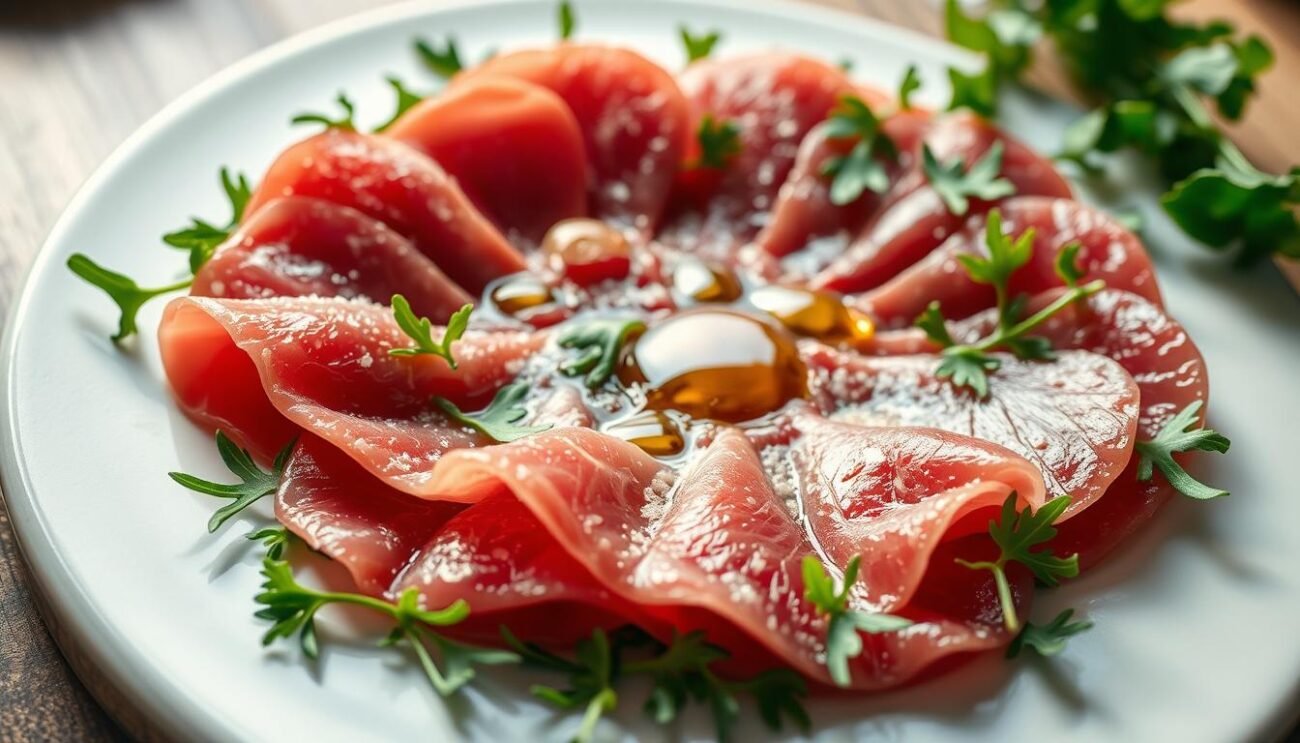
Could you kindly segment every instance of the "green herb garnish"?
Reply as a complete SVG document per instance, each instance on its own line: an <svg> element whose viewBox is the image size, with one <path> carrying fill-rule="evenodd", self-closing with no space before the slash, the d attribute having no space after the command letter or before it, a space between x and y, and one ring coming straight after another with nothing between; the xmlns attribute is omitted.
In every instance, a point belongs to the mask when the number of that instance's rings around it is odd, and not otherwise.
<svg viewBox="0 0 1300 743"><path fill-rule="evenodd" d="M474 308L472 304L466 304L450 316L440 340L434 341L432 337L432 322L426 317L417 317L403 295L394 294L390 302L394 315L394 320L402 331L415 341L415 347L389 349L388 353L392 356L434 355L444 359L450 368L457 369L457 363L452 354L452 345L461 339L468 327L469 320Z"/></svg>
<svg viewBox="0 0 1300 743"><path fill-rule="evenodd" d="M867 190L882 194L889 186L888 174L879 158L895 159L897 153L894 144L881 130L880 121L867 104L857 97L845 96L831 113L826 130L826 137L833 139L858 139L848 155L833 157L822 166L822 174L832 178L830 197L834 205L844 205L853 202Z"/></svg>
<svg viewBox="0 0 1300 743"><path fill-rule="evenodd" d="M227 239L242 219L252 195L252 188L243 173L232 176L228 168L221 168L220 181L231 210L231 217L224 226L218 226L196 217L192 218L192 223L189 227L165 234L162 239L167 245L189 251L189 264L191 273L197 273L212 255L217 247Z"/></svg>
<svg viewBox="0 0 1300 743"><path fill-rule="evenodd" d="M278 453L270 470L262 470L247 451L239 447L221 431L216 432L216 442L219 454L226 467L242 481L236 484L225 484L209 481L182 472L168 472L169 477L185 488L201 493L231 500L228 504L218 509L208 521L208 532L214 532L227 521L263 497L274 493L278 487L285 466L296 442L291 442Z"/></svg>
<svg viewBox="0 0 1300 743"><path fill-rule="evenodd" d="M469 615L469 605L461 599L441 610L424 610L419 605L419 591L413 587L405 590L395 603L356 593L321 591L303 586L297 582L288 563L268 557L263 562L264 584L254 601L265 606L254 615L274 623L262 638L263 645L297 634L303 654L314 660L319 658L319 644L315 623L316 614L327 605L340 604L360 606L388 616L395 621L395 629L379 644L389 646L404 642L414 651L426 676L435 690L444 697L453 694L475 677L475 665L493 665L519 662L519 657L507 651L472 646L449 639L434 631L430 627L454 625L462 621ZM441 655L444 667L439 669L430 651L431 647Z"/></svg>
<svg viewBox="0 0 1300 743"><path fill-rule="evenodd" d="M358 131L355 121L355 105L345 92L339 92L335 98L336 102L342 110L342 114L336 117L332 117L326 114L317 112L306 112L295 115L291 119L291 123L295 125L304 124L321 124L327 129L335 129L345 131Z"/></svg>
<svg viewBox="0 0 1300 743"><path fill-rule="evenodd" d="M982 99L974 107L989 116L994 112L997 80L1018 78L1031 58L1033 43L1041 32L1050 38L1076 84L1099 105L1069 128L1061 155L1093 170L1095 155L1131 148L1153 158L1171 187L1160 201L1187 235L1217 249L1238 248L1237 261L1244 264L1271 253L1300 258L1300 225L1295 212L1300 203L1300 166L1278 176L1257 170L1229 140L1208 109L1213 105L1224 120L1240 120L1258 79L1275 61L1270 47L1257 36L1236 37L1236 29L1228 22L1188 23L1166 17L1168 1L1091 0L1087 2L1007 3L981 20L966 17L955 0L946 6L949 38L987 56L985 84L977 96L963 78L961 97Z"/></svg>
<svg viewBox="0 0 1300 743"><path fill-rule="evenodd" d="M911 95L922 87L922 82L916 65L909 65L900 84L898 92L898 105L901 110L907 110L912 108L911 101Z"/></svg>
<svg viewBox="0 0 1300 743"><path fill-rule="evenodd" d="M1000 140L994 143L983 156L967 169L961 159L955 159L947 165L940 164L928 145L922 145L923 170L934 190L941 197L950 213L956 216L964 216L969 210L969 196L989 201L1015 194L1015 184L1000 176L1005 144Z"/></svg>
<svg viewBox="0 0 1300 743"><path fill-rule="evenodd" d="M448 36L443 48L439 49L434 43L422 38L417 38L415 42L416 53L424 66L436 75L444 79L450 79L464 68L456 41L453 36Z"/></svg>
<svg viewBox="0 0 1300 743"><path fill-rule="evenodd" d="M697 132L697 139L700 146L700 156L694 167L718 169L725 168L729 161L741 152L742 146L739 137L740 129L734 122L725 120L718 121L708 114L704 114Z"/></svg>
<svg viewBox="0 0 1300 743"><path fill-rule="evenodd" d="M1039 582L1049 586L1056 586L1061 579L1076 577L1079 571L1077 554L1063 559L1046 550L1036 551L1032 549L1051 540L1057 532L1053 525L1070 504L1070 496L1060 496L1047 501L1034 512L1028 507L1018 514L1016 509L1017 495L1013 490L1004 501L999 521L989 521L989 534L1000 549L1000 555L995 562L971 562L957 558L956 563L975 570L988 570L993 573L1006 627L1012 633L1019 632L1021 624L1016 612L1005 568L1008 562L1017 562L1030 570Z"/></svg>
<svg viewBox="0 0 1300 743"><path fill-rule="evenodd" d="M559 34L560 40L567 40L572 37L576 29L576 19L574 11L571 4L568 0L561 0L557 9L557 15Z"/></svg>
<svg viewBox="0 0 1300 743"><path fill-rule="evenodd" d="M721 33L715 30L698 35L693 34L685 25L680 25L678 31L689 63L708 57L721 38Z"/></svg>
<svg viewBox="0 0 1300 743"><path fill-rule="evenodd" d="M260 542L265 549L265 556L273 560L281 560L285 551L288 547L290 535L285 527L266 527L244 535L247 540Z"/></svg>
<svg viewBox="0 0 1300 743"><path fill-rule="evenodd" d="M863 646L859 631L874 634L901 630L913 625L911 620L888 614L858 612L848 609L849 596L860 569L860 556L855 556L847 563L842 584L838 589L835 581L826 572L821 560L817 556L809 555L804 557L802 568L806 599L827 617L826 666L834 682L840 686L848 686L851 680L848 661L862 654Z"/></svg>
<svg viewBox="0 0 1300 743"><path fill-rule="evenodd" d="M580 349L581 353L577 358L560 365L561 372L570 376L586 374L585 383L589 389L598 389L612 376L619 361L622 348L632 336L645 330L645 323L636 319L594 319L568 328L560 335L558 343L563 349Z"/></svg>
<svg viewBox="0 0 1300 743"><path fill-rule="evenodd" d="M1010 297L1009 281L1015 271L1029 261L1033 249L1034 231L1030 228L1014 241L1002 231L1001 213L995 208L988 214L985 239L989 256L964 255L957 257L972 280L994 286L997 301L998 321L992 334L971 344L956 344L946 328L946 322L938 302L932 302L915 322L931 340L942 348L940 364L935 376L950 378L956 387L969 387L981 399L988 396L988 374L1000 368L1001 360L989 354L996 349L1006 349L1021 359L1051 360L1054 356L1049 340L1027 334L1071 304L1104 288L1104 282L1099 280L1083 285L1076 283L1083 274L1075 262L1079 246L1073 244L1065 246L1057 256L1056 269L1068 289L1054 301L1028 318L1020 319L1023 299Z"/></svg>
<svg viewBox="0 0 1300 743"><path fill-rule="evenodd" d="M479 432L500 443L508 443L530 435L549 430L552 425L520 426L514 424L527 415L527 409L521 403L528 391L528 385L521 383L512 383L501 388L487 407L480 411L467 413L462 411L451 401L441 397L433 398L435 404L452 419Z"/></svg>
<svg viewBox="0 0 1300 743"><path fill-rule="evenodd" d="M188 288L192 282L192 277L171 284L148 288L140 287L133 279L100 266L84 254L76 253L69 257L66 265L74 274L105 292L120 309L118 331L110 338L115 342L119 342L137 332L137 315L142 306L152 298Z"/></svg>
<svg viewBox="0 0 1300 743"><path fill-rule="evenodd" d="M811 723L801 701L807 694L806 683L794 672L783 669L761 673L751 679L735 681L719 679L711 670L711 665L728 657L727 652L707 642L702 631L675 636L667 647L630 626L609 635L597 629L591 638L578 643L574 659L566 658L520 640L505 627L500 630L507 645L529 665L565 675L569 680L565 689L538 684L531 689L535 696L563 709L584 709L584 714L575 741L589 740L600 717L613 710L619 698L614 689L623 677L642 675L652 678L652 690L643 707L647 715L661 726L672 722L689 701L707 704L713 714L717 739L724 743L732 739L732 732L740 717L738 694L748 694L757 701L761 718L770 730L779 731L787 718L806 733ZM647 647L652 653L649 658L624 659L624 652Z"/></svg>
<svg viewBox="0 0 1300 743"><path fill-rule="evenodd" d="M1069 638L1088 630L1094 626L1090 620L1070 621L1074 613L1074 609L1065 609L1046 625L1036 625L1030 622L1026 622L1023 629L1013 640L1007 648L1006 658L1016 658L1024 647L1028 647L1040 655L1046 657L1057 655L1065 648Z"/></svg>
<svg viewBox="0 0 1300 743"><path fill-rule="evenodd" d="M1174 460L1172 454L1196 450L1224 453L1229 450L1231 440L1210 428L1195 428L1197 415L1204 401L1198 400L1191 403L1166 423L1152 440L1140 440L1135 444L1139 457L1137 476L1139 481L1149 481L1153 475L1153 469L1158 468L1174 489L1185 496L1200 500L1205 500L1229 495L1228 491L1211 487L1195 479Z"/></svg>
<svg viewBox="0 0 1300 743"><path fill-rule="evenodd" d="M384 79L393 90L396 98L394 112L389 119L374 129L375 133L382 133L394 124L408 111L423 100L424 96L414 92L407 88L402 80L395 76L389 76Z"/></svg>

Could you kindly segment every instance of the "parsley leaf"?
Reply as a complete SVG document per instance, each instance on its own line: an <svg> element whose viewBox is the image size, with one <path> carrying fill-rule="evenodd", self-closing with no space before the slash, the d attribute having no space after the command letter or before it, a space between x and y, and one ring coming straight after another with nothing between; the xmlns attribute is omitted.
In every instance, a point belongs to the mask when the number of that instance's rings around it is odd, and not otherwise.
<svg viewBox="0 0 1300 743"><path fill-rule="evenodd" d="M1001 552L996 561L969 562L959 558L955 561L966 568L989 570L994 576L1006 628L1013 633L1020 631L1020 621L1017 615L1005 569L1007 562L1017 562L1030 570L1039 582L1049 586L1057 585L1061 579L1076 577L1079 571L1077 554L1063 559L1046 550L1032 549L1051 540L1057 532L1053 524L1071 503L1070 496L1059 496L1045 503L1034 512L1028 507L1018 514L1016 509L1017 495L1013 490L1004 502L999 520L989 522L989 533Z"/></svg>
<svg viewBox="0 0 1300 743"><path fill-rule="evenodd" d="M917 66L913 64L908 66L899 87L898 96L899 108L903 110L907 110L911 108L911 94L918 90L922 87L922 83Z"/></svg>
<svg viewBox="0 0 1300 743"><path fill-rule="evenodd" d="M998 320L995 329L986 337L969 344L955 344L947 329L939 302L931 302L915 322L942 350L935 376L951 379L956 388L969 387L981 399L988 395L988 374L1000 368L1001 362L989 352L1002 347L1022 359L1049 360L1055 357L1048 339L1028 335L1028 333L1071 304L1104 288L1101 280L1078 285L1084 271L1077 265L1078 243L1072 243L1062 248L1056 259L1056 270L1068 288L1061 296L1028 318L1021 319L1024 297L1010 298L1008 287L1011 276L1032 257L1034 230L1027 230L1014 241L1003 232L1000 211L994 208L987 217L985 239L988 256L962 255L957 258L973 281L994 286L997 300Z"/></svg>
<svg viewBox="0 0 1300 743"><path fill-rule="evenodd" d="M956 0L947 0L945 11L945 25L948 38L959 45L988 56L991 65L1001 74L1013 76L1023 70L1030 62L1032 46L1042 34L1042 26L1033 16L1018 8L1011 7L994 10L981 19L971 18L963 13L961 3Z"/></svg>
<svg viewBox="0 0 1300 743"><path fill-rule="evenodd" d="M700 146L700 155L695 168L724 169L730 160L741 152L742 147L739 137L740 129L734 122L725 120L719 121L707 113L701 120L697 133L697 140Z"/></svg>
<svg viewBox="0 0 1300 743"><path fill-rule="evenodd" d="M822 174L832 178L830 197L834 205L844 205L853 202L868 190L882 194L889 186L888 174L879 158L895 159L897 153L893 142L881 130L880 121L867 104L857 97L845 96L831 113L826 129L827 137L833 139L857 139L857 142L847 155L831 158L822 167Z"/></svg>
<svg viewBox="0 0 1300 743"><path fill-rule="evenodd" d="M911 620L893 615L853 611L848 608L848 600L860 568L860 556L854 556L846 566L842 585L837 589L834 579L827 574L821 560L812 554L803 559L802 568L806 599L814 605L820 613L827 615L826 666L834 682L840 686L848 686L851 680L848 661L862 654L863 646L859 631L873 634L902 630L912 625Z"/></svg>
<svg viewBox="0 0 1300 743"><path fill-rule="evenodd" d="M686 53L688 63L708 57L721 38L721 32L714 30L698 35L693 34L685 25L679 25L679 35Z"/></svg>
<svg viewBox="0 0 1300 743"><path fill-rule="evenodd" d="M552 425L520 426L514 424L527 415L527 409L520 403L528 391L528 385L521 383L512 383L501 388L487 407L481 411L468 413L462 411L451 401L441 397L432 398L436 405L453 420L478 431L499 443L508 443L533 434L549 430Z"/></svg>
<svg viewBox="0 0 1300 743"><path fill-rule="evenodd" d="M472 304L465 304L451 316L444 330L441 340L435 342L432 338L432 322L426 317L417 317L403 295L396 294L390 299L395 321L401 330L415 341L415 347L390 349L388 353L392 356L434 355L444 359L452 370L457 368L457 363L452 354L452 345L464 335L474 308Z"/></svg>
<svg viewBox="0 0 1300 743"><path fill-rule="evenodd" d="M1300 258L1300 224L1297 220L1296 209L1300 204L1300 166L1285 175L1273 176L1262 173L1247 165L1238 165L1229 160L1221 160L1215 169L1201 169L1174 185L1171 190L1162 196L1161 203L1167 213L1186 233L1212 248L1223 249L1239 244L1238 264L1246 264L1272 252L1293 258Z"/></svg>
<svg viewBox="0 0 1300 743"><path fill-rule="evenodd" d="M584 708L582 720L573 738L576 743L585 743L593 738L596 725L603 714L613 711L619 701L614 686L618 670L618 657L604 629L596 629L591 637L578 642L574 660L565 659L530 643L523 643L503 625L500 630L504 641L525 663L569 675L570 688L562 689L545 685L533 685L530 690L534 696L562 709Z"/></svg>
<svg viewBox="0 0 1300 743"><path fill-rule="evenodd" d="M1029 647L1042 656L1047 657L1059 654L1065 647L1069 638L1088 630L1094 626L1090 620L1070 621L1074 613L1074 609L1065 609L1047 624L1042 626L1026 622L1022 631L1016 636L1008 647L1006 658L1016 658L1024 647Z"/></svg>
<svg viewBox="0 0 1300 743"><path fill-rule="evenodd" d="M454 36L448 36L443 48L439 49L434 43L422 38L417 38L415 42L415 50L420 60L425 67L439 77L449 80L464 68L456 40Z"/></svg>
<svg viewBox="0 0 1300 743"><path fill-rule="evenodd" d="M557 16L559 32L559 36L561 40L567 40L571 38L576 29L576 18L571 3L567 0L561 0L557 9Z"/></svg>
<svg viewBox="0 0 1300 743"><path fill-rule="evenodd" d="M342 110L342 115L335 118L321 112L306 112L295 115L291 119L291 123L295 125L304 124L321 124L327 129L337 129L347 131L357 131L355 120L355 105L344 92L339 92L335 100Z"/></svg>
<svg viewBox="0 0 1300 743"><path fill-rule="evenodd" d="M273 560L281 560L289 542L290 535L285 527L267 527L244 535L247 540L260 542L265 549L265 556Z"/></svg>
<svg viewBox="0 0 1300 743"><path fill-rule="evenodd" d="M956 68L947 69L952 94L947 109L952 110L967 108L985 117L992 117L996 114L997 106L998 80L997 69L990 64L978 73L967 73Z"/></svg>
<svg viewBox="0 0 1300 743"><path fill-rule="evenodd" d="M1211 487L1197 480L1184 470L1173 458L1172 454L1196 450L1224 453L1229 450L1230 440L1212 429L1201 427L1195 429L1197 415L1203 405L1203 401L1198 400L1191 403L1167 422L1152 440L1139 440L1135 445L1140 457L1137 474L1139 482L1149 481L1153 475L1153 468L1158 468L1175 490L1188 497L1202 500L1230 495L1227 491Z"/></svg>
<svg viewBox="0 0 1300 743"><path fill-rule="evenodd" d="M568 349L580 349L581 353L577 358L561 365L560 370L566 375L586 374L585 383L588 388L596 389L603 385L612 376L619 361L622 348L629 339L645 330L645 323L636 319L611 319L590 320L566 329L559 337L559 346Z"/></svg>
<svg viewBox="0 0 1300 743"><path fill-rule="evenodd" d="M297 634L303 654L314 660L319 658L319 644L315 624L316 615L323 607L334 604L346 604L360 606L388 616L395 621L395 628L380 644L385 647L405 641L415 653L426 676L435 690L444 697L453 694L475 677L474 664L490 665L520 662L519 656L507 651L476 647L451 640L433 631L431 627L458 624L469 615L469 605L461 599L441 610L425 610L420 607L418 589L406 588L395 603L356 593L322 591L305 587L296 581L289 563L268 556L263 562L263 586L255 601L265 606L254 615L273 623L261 640L264 645ZM445 668L440 669L429 652L432 646L443 658Z"/></svg>
<svg viewBox="0 0 1300 743"><path fill-rule="evenodd" d="M218 226L196 217L192 219L192 226L165 234L162 239L167 245L189 251L189 265L192 273L196 273L208 260L220 244L224 242L242 219L248 203L252 196L252 189L246 177L242 174L232 175L228 169L222 168L219 173L222 188L231 208L231 217L224 226Z"/></svg>
<svg viewBox="0 0 1300 743"><path fill-rule="evenodd" d="M193 278L158 287L142 288L131 278L103 267L84 254L74 253L67 261L68 268L80 278L104 291L119 308L120 314L117 332L110 337L116 344L137 332L137 316L142 306L152 298L190 287Z"/></svg>
<svg viewBox="0 0 1300 743"><path fill-rule="evenodd" d="M232 501L218 509L209 520L208 531L213 533L228 520L261 498L276 491L286 463L297 441L292 441L278 453L270 471L262 470L253 460L247 451L240 448L221 431L217 431L216 440L218 451L226 467L242 481L237 484L220 484L180 472L168 472L169 477L185 488L208 495L229 499Z"/></svg>
<svg viewBox="0 0 1300 743"><path fill-rule="evenodd" d="M924 173L937 194L942 198L949 212L956 216L964 216L969 210L969 196L989 201L1014 194L1016 190L1011 181L999 176L1004 153L1004 143L998 139L984 155L967 169L959 158L946 165L939 163L930 147L923 143L922 149Z"/></svg>
<svg viewBox="0 0 1300 743"><path fill-rule="evenodd" d="M393 90L396 97L395 110L389 119L374 129L375 133L382 133L393 125L408 111L423 100L424 96L411 91L399 77L389 76L384 79Z"/></svg>

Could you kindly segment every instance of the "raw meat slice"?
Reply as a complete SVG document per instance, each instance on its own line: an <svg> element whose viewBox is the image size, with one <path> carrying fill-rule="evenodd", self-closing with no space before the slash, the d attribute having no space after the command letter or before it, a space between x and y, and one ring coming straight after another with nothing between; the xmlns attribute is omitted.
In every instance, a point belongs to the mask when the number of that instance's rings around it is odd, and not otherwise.
<svg viewBox="0 0 1300 743"><path fill-rule="evenodd" d="M696 62L681 75L681 87L693 103L695 127L706 115L738 126L740 150L727 164L703 207L695 203L683 204L660 239L674 247L711 260L733 262L740 247L753 240L765 224L798 154L800 144L813 127L823 121L842 97L857 94L857 88L840 70L809 58L783 53L770 53Z"/></svg>
<svg viewBox="0 0 1300 743"><path fill-rule="evenodd" d="M926 256L967 222L966 216L953 216L930 183L922 167L921 145L917 142L910 161L911 166L893 186L886 204L849 248L813 279L813 286L843 292L860 292L880 285ZM969 166L983 157L995 143L1002 142L1004 149L1000 174L1014 185L1016 194L1067 198L1071 196L1070 186L1055 170L1049 161L974 113L961 112L937 117L924 139L939 162L945 165L957 159ZM972 198L969 214L982 214L997 203Z"/></svg>
<svg viewBox="0 0 1300 743"><path fill-rule="evenodd" d="M415 246L470 293L477 295L494 278L524 270L524 260L490 222L476 210L451 176L423 153L398 141L381 136L332 129L287 148L271 166L246 209L250 219L262 205L275 198L292 195L309 196L351 207L383 222L412 241Z"/></svg>
<svg viewBox="0 0 1300 743"><path fill-rule="evenodd" d="M997 443L1035 463L1045 480L1048 497L1071 495L1073 500L1064 518L1083 510L1103 495L1127 464L1132 453L1139 406L1139 391L1133 379L1119 364L1104 356L1082 351L1064 351L1053 362L1025 362L1005 354L997 354L1002 366L989 377L989 397L980 400L968 389L955 389L950 380L934 376L940 360L936 355L869 357L808 343L803 356L810 369L814 398L832 419L879 427L912 426L932 427Z"/></svg>
<svg viewBox="0 0 1300 743"><path fill-rule="evenodd" d="M580 125L565 102L550 90L521 80L498 78L460 84L411 108L384 133L426 153L451 175L469 198L514 244L532 248L540 243L548 228L564 219L587 215L587 162Z"/></svg>
<svg viewBox="0 0 1300 743"><path fill-rule="evenodd" d="M672 76L648 59L628 49L594 45L564 44L546 49L519 51L498 56L456 77L453 87L495 76L517 78L550 89L568 104L583 132L590 171L589 211L592 216L648 234L659 222L668 199L673 176L691 136L688 104Z"/></svg>
<svg viewBox="0 0 1300 743"><path fill-rule="evenodd" d="M481 435L448 420L430 401L433 396L442 396L471 411L485 405L500 387L512 380L524 360L547 341L544 333L470 330L453 348L459 367L452 371L443 359L431 356L392 357L387 350L410 345L410 340L397 326L388 307L339 299L283 298L264 300L221 300L191 297L174 300L166 309L159 333L164 368L181 408L205 426L218 427L262 456L272 455L302 428L334 444L390 485L407 492L422 492L436 462L447 450L483 444Z"/></svg>
<svg viewBox="0 0 1300 743"><path fill-rule="evenodd" d="M1193 402L1208 399L1208 374L1202 356L1184 329L1153 302L1132 293L1107 289L1052 318L1035 333L1051 340L1057 349L1076 348L1112 358L1132 376L1139 392L1139 414L1136 431L1137 439L1151 439L1172 416ZM1082 566L1096 564L1150 519L1173 492L1158 471L1147 484L1136 481L1136 454L1100 500L1062 524L1055 543L1060 553L1079 552ZM883 353L916 353L935 350L918 329L882 333L877 340L877 350ZM955 340L966 342L988 333L996 319L991 311L951 324ZM1036 298L1028 305L1030 311L1049 303L1060 294L1059 288Z"/></svg>
<svg viewBox="0 0 1300 743"><path fill-rule="evenodd" d="M1033 257L1011 277L1010 292L1032 295L1064 285L1054 268L1059 251L1074 241L1082 245L1076 260L1084 270L1084 282L1102 278L1109 288L1135 293L1160 306L1161 300L1149 256L1136 236L1104 213L1070 200L1020 196L1001 203L1004 231L1017 237L1029 229L1035 229ZM909 326L931 301L939 301L946 317L962 319L994 304L993 287L972 282L955 257L967 253L987 254L984 241L985 219L981 216L972 218L965 227L920 261L879 287L854 298L857 305L887 327Z"/></svg>
<svg viewBox="0 0 1300 743"><path fill-rule="evenodd" d="M417 313L440 323L472 299L404 238L375 220L353 209L317 199L302 197L288 197L270 201L244 222L196 274L191 295L244 299L284 296L308 296L360 298L387 304L393 294L403 294Z"/></svg>

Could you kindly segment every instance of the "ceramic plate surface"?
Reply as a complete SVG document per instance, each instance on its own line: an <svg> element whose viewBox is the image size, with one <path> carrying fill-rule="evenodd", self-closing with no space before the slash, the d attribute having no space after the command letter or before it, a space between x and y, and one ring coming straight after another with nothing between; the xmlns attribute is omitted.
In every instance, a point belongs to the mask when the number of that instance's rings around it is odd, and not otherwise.
<svg viewBox="0 0 1300 743"><path fill-rule="evenodd" d="M256 175L296 136L287 119L299 110L327 108L337 90L347 89L369 119L389 112L386 71L431 84L408 53L412 36L455 33L467 56L553 41L553 3L517 1L409 6L348 20L276 46L228 70L169 107L118 151L81 192L47 240L10 319L3 357L3 483L14 525L38 585L71 643L164 734L188 740L554 740L571 735L577 718L557 716L527 695L533 672L499 669L459 700L442 702L402 655L355 640L331 641L317 673L288 645L264 651L257 643L265 625L252 617L259 555L242 537L252 517L212 537L203 530L213 502L172 485L164 473L179 469L222 480L224 473L210 440L180 415L169 398L154 339L161 303L141 315L143 335L119 350L108 341L116 311L62 266L69 254L80 250L146 283L169 281L184 256L160 246L158 237L191 215L224 215L214 175L221 164ZM1009 663L992 654L943 677L891 695L819 700L810 706L817 734L830 739L1227 741L1276 735L1292 720L1300 671L1300 489L1295 478L1300 354L1296 298L1270 267L1240 274L1179 236L1157 210L1157 188L1140 170L1119 164L1119 202L1143 211L1169 309L1189 330L1207 357L1212 382L1211 423L1233 439L1232 454L1199 462L1207 480L1231 489L1233 496L1211 503L1178 502L1106 566L1056 591L1043 592L1034 613L1041 619L1073 605L1097 623L1053 662ZM970 63L960 52L913 33L813 7L716 0L623 0L578 3L579 38L630 45L673 69L682 63L676 24L726 30L717 54L781 47L854 62L854 76L891 89L909 63L919 64L930 105L947 100L945 65ZM1073 112L1021 95L1008 101L1002 118L1010 130L1050 153ZM702 711L694 710L681 727L662 731L641 720L639 690L628 690L619 716L599 728L603 738L707 738L712 726ZM740 740L764 737L753 709L747 707Z"/></svg>

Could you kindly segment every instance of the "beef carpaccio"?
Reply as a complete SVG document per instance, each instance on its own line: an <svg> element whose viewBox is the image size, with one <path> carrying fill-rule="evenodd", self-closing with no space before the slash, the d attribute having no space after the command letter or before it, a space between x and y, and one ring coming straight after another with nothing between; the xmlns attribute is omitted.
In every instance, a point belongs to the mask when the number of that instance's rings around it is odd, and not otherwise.
<svg viewBox="0 0 1300 743"><path fill-rule="evenodd" d="M501 625L540 647L567 648L594 630L633 625L664 642L696 630L730 655L720 675L792 668L816 686L845 685L828 667L829 612L810 598L808 556L836 581L854 564L846 609L903 621L859 631L863 649L849 657L848 687L887 690L1013 640L1007 613L1030 617L1034 573L1010 562L1003 575L969 566L999 555L988 526L1007 506L1031 510L1068 496L1047 549L1091 567L1154 515L1172 491L1161 472L1139 482L1136 446L1189 406L1203 416L1208 380L1196 345L1167 313L1143 243L1106 214L1078 202L1050 162L975 114L911 108L819 61L780 53L702 60L673 75L630 49L570 43L504 55L463 73L377 134L332 128L289 147L266 171L238 227L197 274L191 295L169 304L159 332L165 370L179 404L199 425L222 431L265 463L294 440L274 502L279 521L352 574L357 591L390 600L413 587L428 608L466 600L472 614L448 634L492 644ZM440 353L425 352L391 306L395 294L433 323L432 340L463 304L475 303L467 330ZM934 182L927 159L998 183L959 201ZM975 379L953 371L951 345L977 347ZM1047 313L1017 337L1016 324Z"/></svg>

